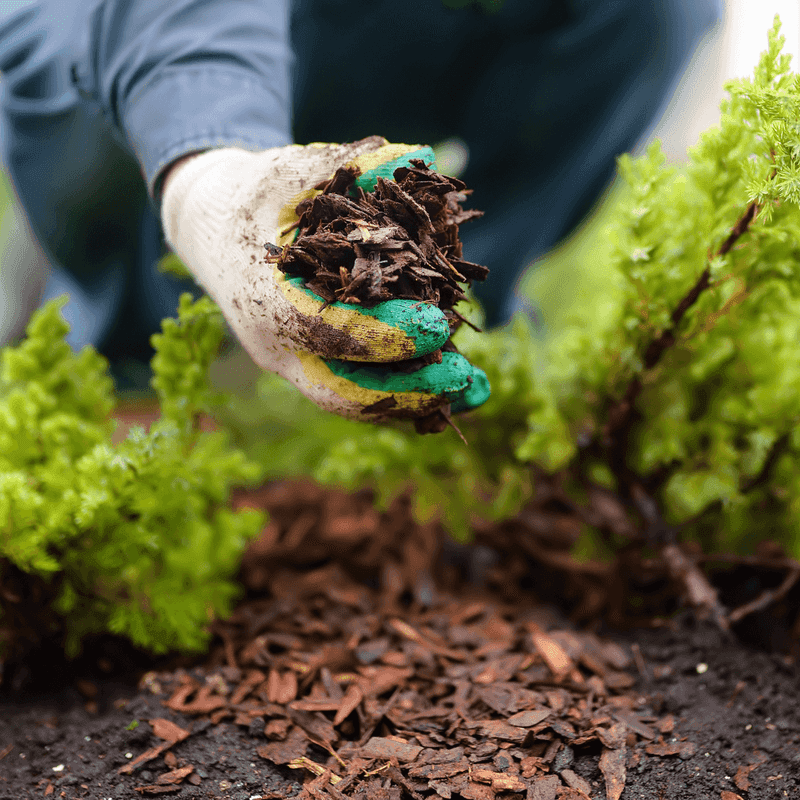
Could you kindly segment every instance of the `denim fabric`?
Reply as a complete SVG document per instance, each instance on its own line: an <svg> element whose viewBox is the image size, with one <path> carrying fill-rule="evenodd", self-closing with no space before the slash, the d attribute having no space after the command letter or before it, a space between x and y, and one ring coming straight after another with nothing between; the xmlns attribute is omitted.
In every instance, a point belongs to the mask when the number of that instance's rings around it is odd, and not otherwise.
<svg viewBox="0 0 800 800"><path fill-rule="evenodd" d="M295 0L290 18L287 0L37 0L0 3L0 70L2 74L2 156L32 227L56 267L49 294L68 282L73 291L74 343L92 341L111 355L143 352L155 319L172 311L181 286L151 269L160 249L160 234L147 191L157 202L159 173L171 160L194 150L223 145L260 149L296 141L347 141L378 132L393 141L434 142L456 135L466 142L471 157L465 177L486 217L463 228L467 258L490 265L491 279L478 290L492 324L508 315L520 270L564 236L581 219L612 176L616 156L631 148L661 109L700 37L719 16L719 0L511 0L495 4L424 0Z"/></svg>
<svg viewBox="0 0 800 800"><path fill-rule="evenodd" d="M72 298L64 313L73 328L70 341L76 347L92 342L113 359L149 357L149 338L163 316L174 314L179 294L188 285L153 269L162 248L158 222L147 196L162 168L185 152L228 144L255 150L290 143L290 126L288 10L285 0L226 0L218 3L189 0L37 0L28 3L0 3L1 138L2 158L34 232L53 264L44 299L68 291Z"/></svg>

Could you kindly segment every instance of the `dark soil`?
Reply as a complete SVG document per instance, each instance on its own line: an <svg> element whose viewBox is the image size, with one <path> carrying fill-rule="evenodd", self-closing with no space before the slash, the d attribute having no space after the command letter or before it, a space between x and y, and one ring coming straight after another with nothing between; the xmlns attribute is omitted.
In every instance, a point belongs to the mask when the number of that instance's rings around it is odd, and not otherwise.
<svg viewBox="0 0 800 800"><path fill-rule="evenodd" d="M531 558L529 574L538 577L533 588L520 579L520 551L492 550L489 531L481 530L480 544L468 549L447 544L435 526L416 526L402 497L385 515L374 510L368 492L350 496L305 484L283 483L238 499L270 509L271 522L244 560L241 579L249 592L230 620L216 623L210 655L193 663L152 663L137 685L122 678L121 649L89 650L76 666L53 659L31 671L39 683L0 695L0 797L127 798L165 794L179 798L446 798L532 800L711 798L721 800L800 797L800 676L783 619L795 619L786 609L762 608L736 629L738 639L686 611L651 617L649 629L610 630L608 613L587 617L585 598L576 600L579 582ZM730 607L748 602L747 586L765 579L756 569L745 575L741 569L709 574ZM509 548L509 525L494 543ZM777 605L797 604L790 592ZM743 591L735 598L733 577Z"/></svg>

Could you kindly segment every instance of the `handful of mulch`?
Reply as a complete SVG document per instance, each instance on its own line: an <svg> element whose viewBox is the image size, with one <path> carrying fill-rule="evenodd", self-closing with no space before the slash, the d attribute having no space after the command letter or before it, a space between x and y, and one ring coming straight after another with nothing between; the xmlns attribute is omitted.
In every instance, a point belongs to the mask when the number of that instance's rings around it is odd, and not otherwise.
<svg viewBox="0 0 800 800"><path fill-rule="evenodd" d="M448 312L464 296L458 284L487 278L488 268L462 259L459 225L467 220L482 216L482 212L461 208L469 192L463 182L431 171L422 160L413 159L410 167L400 167L394 172L395 182L378 177L374 193L353 185L360 173L355 167L341 167L331 179L316 186L322 193L297 205L299 236L279 253L278 266L285 273L303 278L307 287L323 298L326 304L338 301L370 307L391 299L402 298L432 303Z"/></svg>
<svg viewBox="0 0 800 800"><path fill-rule="evenodd" d="M314 187L323 193L301 202L296 209L299 218L293 227L300 231L294 243L280 249L270 244L264 245L285 274L302 277L307 287L325 300L319 311L336 301L370 307L391 299L407 299L434 304L444 311L453 333L464 320L452 307L465 297L461 284L469 286L472 280L485 280L489 269L462 259L459 224L483 215L481 211L463 209L462 204L471 192L462 181L430 170L421 159L411 159L411 166L395 169L393 182L379 177L372 193L354 185L360 173L357 167L340 167L332 178ZM438 432L449 424L449 413L443 409L417 422L418 432ZM411 364L403 362L399 369L417 368L441 361L441 349ZM443 348L455 350L449 339Z"/></svg>

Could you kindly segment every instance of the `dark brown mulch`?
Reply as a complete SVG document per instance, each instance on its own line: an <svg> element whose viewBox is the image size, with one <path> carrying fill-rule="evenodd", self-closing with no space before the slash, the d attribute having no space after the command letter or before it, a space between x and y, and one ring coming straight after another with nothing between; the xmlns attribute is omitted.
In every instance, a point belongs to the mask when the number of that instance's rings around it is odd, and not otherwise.
<svg viewBox="0 0 800 800"><path fill-rule="evenodd" d="M402 298L431 303L449 311L464 295L459 284L469 284L471 280L484 280L489 273L486 267L463 260L458 225L483 214L478 210L465 211L462 206L469 192L463 182L428 169L422 160L414 159L411 166L395 169L393 181L378 178L374 192L351 191L360 171L351 167L340 168L331 179L317 186L322 193L298 205L297 239L282 250L269 243L265 245L280 269L288 274L302 277L306 285L328 304L338 301L370 307L387 300Z"/></svg>
<svg viewBox="0 0 800 800"><path fill-rule="evenodd" d="M320 312L336 300L369 308L387 300L406 299L437 305L447 317L451 335L465 320L453 306L466 297L462 289L474 280L485 280L489 268L463 260L458 227L467 220L482 216L482 212L462 208L470 192L462 181L431 171L421 159L411 159L411 166L395 169L392 181L378 177L374 191L366 192L354 183L361 173L357 167L341 167L332 178L315 186L321 193L297 205L298 221L283 233L297 229L296 241L281 248L269 242L264 244L270 259L286 274L302 277L304 285L323 299ZM449 404L415 420L417 433L441 433L450 426L458 430L451 418ZM418 358L389 365L393 369L408 372L442 361L442 350L457 350L449 339L442 348ZM388 396L363 412L385 413L397 402Z"/></svg>
<svg viewBox="0 0 800 800"><path fill-rule="evenodd" d="M575 626L533 589L524 589L510 568L522 556L490 552L486 530L480 547L446 546L435 526L416 526L402 497L385 515L376 511L367 492L351 496L307 484L283 483L238 500L270 509L272 521L248 553L241 575L250 593L230 620L215 624L216 644L203 663L147 672L135 693L114 701L115 692L98 679L71 684L83 693L82 704L32 695L3 698L0 713L0 797L122 798L163 794L183 798L428 798L639 799L683 797L720 800L796 797L800 791L800 677L791 656L755 651L684 614L656 629L607 637ZM568 522L551 519L555 540L570 533ZM554 582L540 585L552 598L565 597Z"/></svg>

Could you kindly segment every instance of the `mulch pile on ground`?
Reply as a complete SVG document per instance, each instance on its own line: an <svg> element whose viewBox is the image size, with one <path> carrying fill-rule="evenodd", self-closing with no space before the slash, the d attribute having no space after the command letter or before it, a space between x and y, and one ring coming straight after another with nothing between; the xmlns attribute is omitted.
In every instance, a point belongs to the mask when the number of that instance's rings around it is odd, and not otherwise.
<svg viewBox="0 0 800 800"><path fill-rule="evenodd" d="M307 287L324 299L326 304L338 301L370 307L390 299L403 298L431 303L449 311L464 295L459 285L486 278L489 272L486 267L463 260L459 224L482 215L480 211L462 209L469 192L463 182L428 169L422 160L412 159L410 167L401 167L394 171L394 182L378 177L374 192L351 191L360 170L350 167L340 168L331 179L317 186L323 193L298 205L297 239L276 255L278 267L287 274L301 276Z"/></svg>
<svg viewBox="0 0 800 800"><path fill-rule="evenodd" d="M272 520L247 553L241 578L249 591L230 620L215 623L215 644L208 658L148 671L133 696L98 675L69 682L84 700L53 703L51 679L46 697L0 697L0 800L29 796L92 800L168 795L179 799L354 798L499 798L503 800L657 800L689 793L698 800L752 800L797 796L800 737L796 664L789 656L747 650L713 627L675 622L613 642L573 626L550 600L597 591L560 553L579 525L551 490L515 520L479 534L483 545L459 548L447 543L436 526L414 524L407 499L400 498L384 514L375 509L369 492L348 495L304 482L285 482L239 496L236 502L267 508ZM522 587L521 534L551 548L546 568L528 562L536 593ZM513 549L486 557L490 542ZM111 669L96 652L100 674ZM59 675L66 667L53 661L49 668Z"/></svg>
<svg viewBox="0 0 800 800"><path fill-rule="evenodd" d="M574 747L596 747L607 798L620 798L634 745L644 741L650 755L686 757L694 752L694 744L674 738L674 718L669 714L654 716L636 710L642 701L631 693L636 667L627 651L594 635L554 626L554 618L535 604L521 611L486 590L445 591L433 575L440 542L436 527L415 525L402 498L387 514L379 515L366 494L356 498L308 485L301 491L290 485L274 486L256 500L271 510L271 522L244 562L244 584L264 597L244 604L231 619L214 625L222 644L205 672L149 674L144 684L162 696L168 709L216 724L227 721L264 734L257 756L276 765L286 765L305 777L304 796L318 798L462 797L471 800L523 797L543 800L591 798L597 788L571 769ZM129 774L190 734L158 720L164 744L137 755L122 771ZM192 770L164 772L155 783L138 787L145 794L163 793Z"/></svg>

